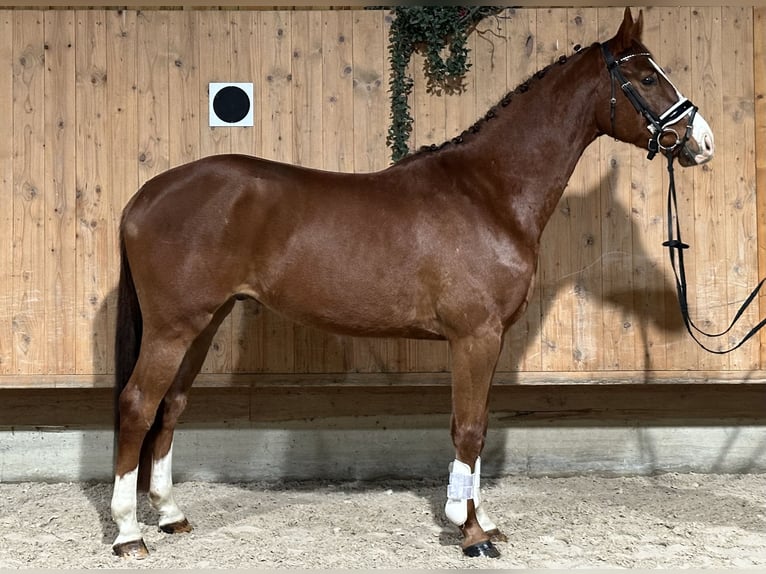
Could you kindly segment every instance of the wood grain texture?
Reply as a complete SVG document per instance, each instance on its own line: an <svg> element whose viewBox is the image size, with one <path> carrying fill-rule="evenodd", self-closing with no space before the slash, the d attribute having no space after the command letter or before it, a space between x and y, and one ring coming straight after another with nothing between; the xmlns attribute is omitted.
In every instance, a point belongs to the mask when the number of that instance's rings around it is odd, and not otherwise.
<svg viewBox="0 0 766 574"><path fill-rule="evenodd" d="M600 421L601 426L628 420L633 424L649 420L659 424L664 420L706 420L721 424L728 420L742 425L749 419L762 421L764 412L756 406L763 393L763 385L697 385L693 384L661 385L630 384L597 386L555 385L543 386L504 386L493 389L491 412L501 417L499 424L532 424L555 420L576 423L583 420ZM294 420L310 422L326 418L450 414L450 388L445 385L423 385L416 387L358 387L329 385L320 387L212 388L196 388L191 391L188 407L181 418L181 428L209 425L244 427L260 423L283 423ZM0 393L0 428L16 427L107 428L112 424L112 398L110 389L71 389L64 393L48 389L2 389Z"/></svg>
<svg viewBox="0 0 766 574"><path fill-rule="evenodd" d="M0 304L3 310L0 314L0 374L7 375L14 372L15 343L13 321L13 311L15 303L14 290L14 263L13 259L14 247L14 209L15 195L14 189L14 140L15 122L9 120L0 129L0 182L4 191L4 209L0 210ZM6 71L12 66L15 50L13 39L14 18L12 11L2 10L0 14L0 58ZM0 112L5 117L14 118L14 73L0 74Z"/></svg>
<svg viewBox="0 0 766 574"><path fill-rule="evenodd" d="M117 271L117 224L122 207L142 182L165 169L209 154L231 151L340 171L372 171L390 164L384 141L389 119L387 33L391 19L387 11L269 10L0 10L0 63L9 73L0 77L0 106L11 118L0 139L0 159L8 204L0 214L0 296L4 310L0 327L0 387L83 387L107 385L111 374ZM525 316L508 332L498 369L498 381L533 380L546 370L554 380L629 381L620 373L667 373L661 379L701 381L700 372L738 380L758 371L765 359L764 338L723 359L697 350L681 326L664 249L666 175L661 160L647 161L645 152L603 138L585 153L544 236L536 288ZM693 312L703 326L721 327L765 270L766 104L764 9L746 6L644 7L645 39L676 85L699 106L717 136L718 155L707 167L676 171L683 233L693 247L687 258ZM416 80L414 145L439 143L460 133L533 72L575 49L612 36L622 17L622 8L509 8L499 19L487 19L469 39L472 63L462 94L428 94L418 55L412 68ZM363 374L395 380L404 374L447 381L450 362L446 343L342 338L297 326L249 302L241 302L216 338L199 384L235 385L258 375L344 377L352 385L370 384ZM208 81L254 81L255 127L210 129L207 125ZM754 310L743 321L752 324L760 315Z"/></svg>
<svg viewBox="0 0 766 574"><path fill-rule="evenodd" d="M46 296L45 227L44 75L44 28L42 11L21 11L13 14L13 40L14 54L11 66L13 77L13 131L12 242L13 246L11 312L13 350L12 371L21 374L39 373L45 369L46 323L44 313Z"/></svg>
<svg viewBox="0 0 766 574"><path fill-rule="evenodd" d="M44 13L45 57L44 95L45 113L45 185L44 189L45 213L45 254L46 270L45 281L46 355L43 364L48 373L75 373L75 347L77 339L75 331L76 295L75 253L71 248L76 234L75 188L75 41L74 15L70 12L49 11Z"/></svg>
<svg viewBox="0 0 766 574"><path fill-rule="evenodd" d="M759 7L754 9L753 20L754 41L753 54L755 134L755 159L757 232L758 254L758 277L766 276L766 8ZM766 362L766 333L762 332L759 342L758 366L762 368ZM766 311L766 293L761 293L758 298L759 304L759 316L763 316Z"/></svg>
<svg viewBox="0 0 766 574"><path fill-rule="evenodd" d="M77 309L75 363L77 373L107 372L111 367L113 333L106 314L101 312L102 304L108 295L111 283L110 269L114 228L110 226L110 194L109 190L111 145L108 118L106 13L100 10L76 11L76 114L76 192L77 231L75 245L77 275L76 279Z"/></svg>

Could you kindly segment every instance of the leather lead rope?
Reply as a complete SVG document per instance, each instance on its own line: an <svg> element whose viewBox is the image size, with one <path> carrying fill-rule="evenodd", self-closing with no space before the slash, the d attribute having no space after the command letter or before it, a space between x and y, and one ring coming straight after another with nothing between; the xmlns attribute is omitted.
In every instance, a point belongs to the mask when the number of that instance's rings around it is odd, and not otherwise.
<svg viewBox="0 0 766 574"><path fill-rule="evenodd" d="M711 334L706 332L695 325L689 315L687 293L687 284L683 256L683 252L690 247L681 240L674 175L674 158L672 154L666 154L668 162L669 183L667 209L668 241L663 242L663 246L668 247L671 266L675 276L677 292L680 310L686 328L693 340L703 349L713 354L726 354L736 350L766 325L766 318L763 319L746 334L742 340L730 348L722 350L715 350L708 347L699 340L695 332L709 338L715 338L723 336L729 333L752 302L766 281L766 278L762 279L740 307L730 324L723 332ZM672 222L675 218L675 228Z"/></svg>

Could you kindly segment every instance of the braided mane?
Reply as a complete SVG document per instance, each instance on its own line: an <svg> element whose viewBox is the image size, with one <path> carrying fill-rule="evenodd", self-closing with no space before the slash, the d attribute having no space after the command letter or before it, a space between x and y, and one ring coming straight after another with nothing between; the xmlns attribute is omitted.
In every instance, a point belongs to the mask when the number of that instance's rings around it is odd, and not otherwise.
<svg viewBox="0 0 766 574"><path fill-rule="evenodd" d="M567 55L562 55L552 63L536 72L531 76L505 95L499 102L488 110L483 117L479 118L475 123L456 136L439 144L434 144L421 146L418 150L406 156L400 162L427 154L439 151L449 146L458 145L463 143L472 136L480 132L483 126L488 122L497 117L498 112L500 108L504 108L511 104L514 96L527 92L535 83L543 78L552 67L564 65L569 61ZM581 52L581 47L579 44L574 46L575 53Z"/></svg>

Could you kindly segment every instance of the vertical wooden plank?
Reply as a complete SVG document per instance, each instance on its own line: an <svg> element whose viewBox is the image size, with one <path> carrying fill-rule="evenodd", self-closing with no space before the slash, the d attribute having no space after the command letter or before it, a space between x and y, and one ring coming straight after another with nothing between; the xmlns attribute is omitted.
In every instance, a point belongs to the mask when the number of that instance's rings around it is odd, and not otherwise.
<svg viewBox="0 0 766 574"><path fill-rule="evenodd" d="M323 117L323 169L345 172L353 172L353 137L349 137L353 126L353 115L352 111L353 91L352 81L353 77L351 38L353 22L351 12L331 10L323 12L323 36L322 40L323 66L323 88L324 96L322 113Z"/></svg>
<svg viewBox="0 0 766 574"><path fill-rule="evenodd" d="M694 171L695 208L694 217L695 225L693 251L696 266L695 273L696 305L692 305L691 313L700 327L715 332L725 327L730 314L727 307L728 298L728 274L722 254L726 239L724 231L724 213L727 208L723 184L724 166L716 162L712 162ZM721 51L713 48L721 45L721 7L701 7L692 9L691 19L693 63L693 86L691 98L700 108L711 126L722 126L724 122L722 106L722 72ZM729 368L729 357L700 353L699 358L699 369ZM726 346L727 338L709 342L712 349Z"/></svg>
<svg viewBox="0 0 766 574"><path fill-rule="evenodd" d="M354 11L353 16L353 96L354 172L365 173L384 169L388 164L388 157L385 144L387 130L388 104L387 34L384 11Z"/></svg>
<svg viewBox="0 0 766 574"><path fill-rule="evenodd" d="M571 322L572 341L571 356L573 370L597 370L603 367L603 354L607 351L603 336L610 331L611 325L605 325L604 306L602 299L602 241L600 193L601 178L600 169L601 152L598 141L586 149L573 173L566 191L571 235L566 240L571 247L570 256L566 264L569 268L565 275L561 288L566 292L571 292L572 315ZM567 9L564 43L558 53L567 56L572 54L574 45L585 45L598 35L598 10ZM610 341L612 350L619 346Z"/></svg>
<svg viewBox="0 0 766 574"><path fill-rule="evenodd" d="M294 147L293 154L294 163L308 167L323 168L322 142L324 129L322 107L324 97L323 86L323 56L322 35L323 23L321 11L296 11L291 18L292 54L293 100L294 111L293 120L294 131L293 140Z"/></svg>
<svg viewBox="0 0 766 574"><path fill-rule="evenodd" d="M540 282L542 315L541 326L542 348L542 370L566 371L572 369L572 332L574 301L574 289L564 290L562 286L572 271L569 263L572 259L572 236L571 209L568 194L564 194L543 233L539 272ZM563 53L567 44L566 33L567 10L558 8L537 9L536 69L540 69L550 64Z"/></svg>
<svg viewBox="0 0 766 574"><path fill-rule="evenodd" d="M261 63L260 94L264 112L261 121L262 154L265 158L291 163L293 150L292 56L291 12L287 11L269 11L260 13L259 41L263 58ZM266 372L294 372L295 343L294 338L294 324L271 312L265 311L259 315L258 327L261 349L259 370Z"/></svg>
<svg viewBox="0 0 766 574"><path fill-rule="evenodd" d="M632 273L633 263L632 250L634 241L631 214L631 146L614 140L611 136L603 136L593 148L600 156L594 160L601 166L600 182L594 182L600 189L601 234L600 265L602 272L602 282L603 330L601 344L603 348L603 370L629 369L635 365L635 317L633 299L634 289ZM598 8L598 39L605 41L615 35L622 18L623 8ZM644 13L644 31L649 28L650 13ZM646 44L647 36L645 32L644 37Z"/></svg>
<svg viewBox="0 0 766 574"><path fill-rule="evenodd" d="M498 370L521 371L538 371L542 370L541 355L540 321L541 309L541 290L538 270L535 279L535 287L530 299L527 310L517 323L510 328L505 339L504 349L499 362ZM508 9L503 15L506 32L507 92L512 90L532 75L537 70L536 57L537 20L535 9Z"/></svg>
<svg viewBox="0 0 766 574"><path fill-rule="evenodd" d="M757 239L754 131L753 36L752 7L723 7L721 9L721 41L723 114L717 142L717 161L722 164L723 195L725 203L723 224L726 241L717 247L717 257L727 265L728 308L724 316L727 323L732 318L735 311L757 283ZM758 357L757 345L747 344L730 355L729 369L749 370L756 368ZM755 307L751 307L743 315L734 333L733 341L739 341L759 319Z"/></svg>
<svg viewBox="0 0 766 574"><path fill-rule="evenodd" d="M148 10L137 12L137 44L138 48L137 67L138 126L139 148L139 184L143 184L147 180L169 168L169 122L168 110L170 105L168 95L169 84L168 67L168 13L163 11Z"/></svg>
<svg viewBox="0 0 766 574"><path fill-rule="evenodd" d="M190 162L201 157L200 144L200 125L208 123L207 109L202 103L204 90L199 77L199 57L201 41L199 34L198 20L201 13L197 11L183 10L174 12L169 16L168 27L168 90L173 103L168 108L168 122L174 127L169 133L168 150L170 167Z"/></svg>
<svg viewBox="0 0 766 574"><path fill-rule="evenodd" d="M199 122L200 136L200 155L205 156L232 152L232 127L209 127L207 117L209 92L208 87L210 82L221 82L232 81L232 34L228 11L206 11L199 14L199 35L204 49L200 46L199 61L200 95L200 115L203 120ZM214 337L202 369L203 372L226 373L231 371L232 359L233 326L231 315L223 321Z"/></svg>
<svg viewBox="0 0 766 574"><path fill-rule="evenodd" d="M75 42L74 15L73 11L53 10L45 12L45 76L44 80L45 120L45 236L46 282L44 311L47 328L47 339L44 372L55 374L71 374L75 372L75 314L76 306L75 283L75 119Z"/></svg>
<svg viewBox="0 0 766 574"><path fill-rule="evenodd" d="M359 173L376 171L385 168L389 161L388 149L385 144L388 122L389 102L387 93L388 85L388 72L386 11L354 11L353 16L353 113L354 171ZM389 350L397 348L383 339L371 338L358 338L353 341L353 364L356 370L364 372L383 372L393 370L396 363L389 354Z"/></svg>
<svg viewBox="0 0 766 574"><path fill-rule="evenodd" d="M77 134L76 141L77 279L76 289L78 309L76 329L76 370L78 374L110 372L109 360L113 339L107 316L99 311L109 289L104 274L110 266L108 211L109 157L108 125L106 41L105 13L101 10L76 11L76 94Z"/></svg>
<svg viewBox="0 0 766 574"><path fill-rule="evenodd" d="M290 26L291 14L287 11L269 11L261 13L259 39L263 58L261 72L261 100L264 107L262 126L263 156L268 159L287 162L293 161L292 152L294 148L292 138L293 115L292 104L292 74L291 65L292 55L291 46L292 38Z"/></svg>
<svg viewBox="0 0 766 574"><path fill-rule="evenodd" d="M692 39L691 8L661 8L657 54L661 64L678 89L698 105L692 92L694 69ZM675 325L676 329L668 329L664 335L664 346L660 333L654 334L650 329L650 355L645 362L656 368L661 368L663 355L665 368L674 370L698 368L699 351L689 337L680 321L680 313L666 248L661 250L661 264L666 276L666 289L674 294L665 301L665 318L669 327ZM668 176L662 160L652 162L644 171L643 165L649 163L642 159L646 154L636 149L634 153L634 181L644 181L643 188L638 187L634 197L634 202L638 193L646 192L646 211L649 224L644 230L648 244L657 249L656 245L667 239L666 222L666 199ZM696 206L696 197L694 181L694 170L675 169L675 175L682 233L687 242L694 237ZM686 258L687 275L693 290L697 256L692 254ZM642 310L649 315L660 302L651 300L647 291L643 289ZM690 306L696 310L695 295L691 294ZM659 224L652 223L652 215L661 217ZM709 112L701 108L701 113L707 117ZM646 284L652 284L647 273Z"/></svg>
<svg viewBox="0 0 766 574"><path fill-rule="evenodd" d="M758 237L758 277L766 277L766 7L755 7L753 17L754 49L753 54L755 117L755 142L756 198ZM759 340L759 367L763 369L766 364L766 331L762 331ZM759 316L766 316L766 293L759 294Z"/></svg>
<svg viewBox="0 0 766 574"><path fill-rule="evenodd" d="M46 289L44 251L41 246L45 244L45 207L43 194L45 185L44 126L44 95L43 13L38 11L19 11L14 14L13 39L14 45L13 76L14 80L13 189L13 295L12 314L14 353L14 373L29 374L41 372L45 357L45 334L44 299Z"/></svg>
<svg viewBox="0 0 766 574"><path fill-rule="evenodd" d="M506 38L503 21L494 17L488 17L481 21L473 33L475 37L474 52L470 53L472 66L467 73L475 76L478 87L475 100L475 118L483 118L491 108L497 105L508 90L508 53L506 47Z"/></svg>
<svg viewBox="0 0 766 574"><path fill-rule="evenodd" d="M646 159L647 151L621 144L629 152L620 169L626 169L629 181L619 180L616 184L629 194L620 196L620 203L614 204L619 210L618 220L626 209L629 221L622 223L629 226L633 245L623 246L612 254L605 248L605 259L619 261L619 267L630 283L633 302L633 315L625 318L633 331L634 359L631 367L646 370L666 368L666 327L670 311L679 316L675 308L666 309L667 296L675 297L675 290L665 271L665 252L660 248L666 228L663 215L666 209L663 181L664 161L659 157L650 162ZM672 54L665 54L662 47L670 41L677 43L684 37L688 46L688 29L678 15L680 9L644 8L644 42L652 51L661 66L672 75L677 63L671 59ZM622 18L622 9L604 10L609 15L610 23L604 37L614 35ZM666 27L667 38L660 31L661 25ZM688 25L688 9L686 9L686 22Z"/></svg>
<svg viewBox="0 0 766 574"><path fill-rule="evenodd" d="M116 287L119 275L119 223L123 207L138 188L138 162L137 79L136 60L137 48L136 11L111 10L106 12L107 48L107 67L108 73L107 90L109 133L111 148L109 167L109 240L111 265L102 272L108 273L109 294L104 304L106 309L109 332L113 334L116 322ZM113 349L110 344L109 349L108 372L112 372L113 358Z"/></svg>
<svg viewBox="0 0 766 574"><path fill-rule="evenodd" d="M2 10L0 14L0 83L0 112L7 119L0 128L0 182L5 190L12 190L4 204L4 209L0 210L0 270L0 303L2 310L0 314L0 374L7 375L13 373L13 361L15 341L13 326L13 318L15 305L14 290L14 243L13 226L15 207L14 160L15 125L14 116L14 103L13 96L15 79L14 11Z"/></svg>

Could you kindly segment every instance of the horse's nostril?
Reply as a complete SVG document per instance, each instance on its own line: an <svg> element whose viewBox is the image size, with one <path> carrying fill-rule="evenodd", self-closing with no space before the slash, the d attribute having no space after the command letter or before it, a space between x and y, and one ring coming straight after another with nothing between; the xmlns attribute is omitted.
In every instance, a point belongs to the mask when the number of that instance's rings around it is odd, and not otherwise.
<svg viewBox="0 0 766 574"><path fill-rule="evenodd" d="M712 152L713 148L713 144L712 139L708 134L706 134L703 139L703 144L705 151L710 152Z"/></svg>

